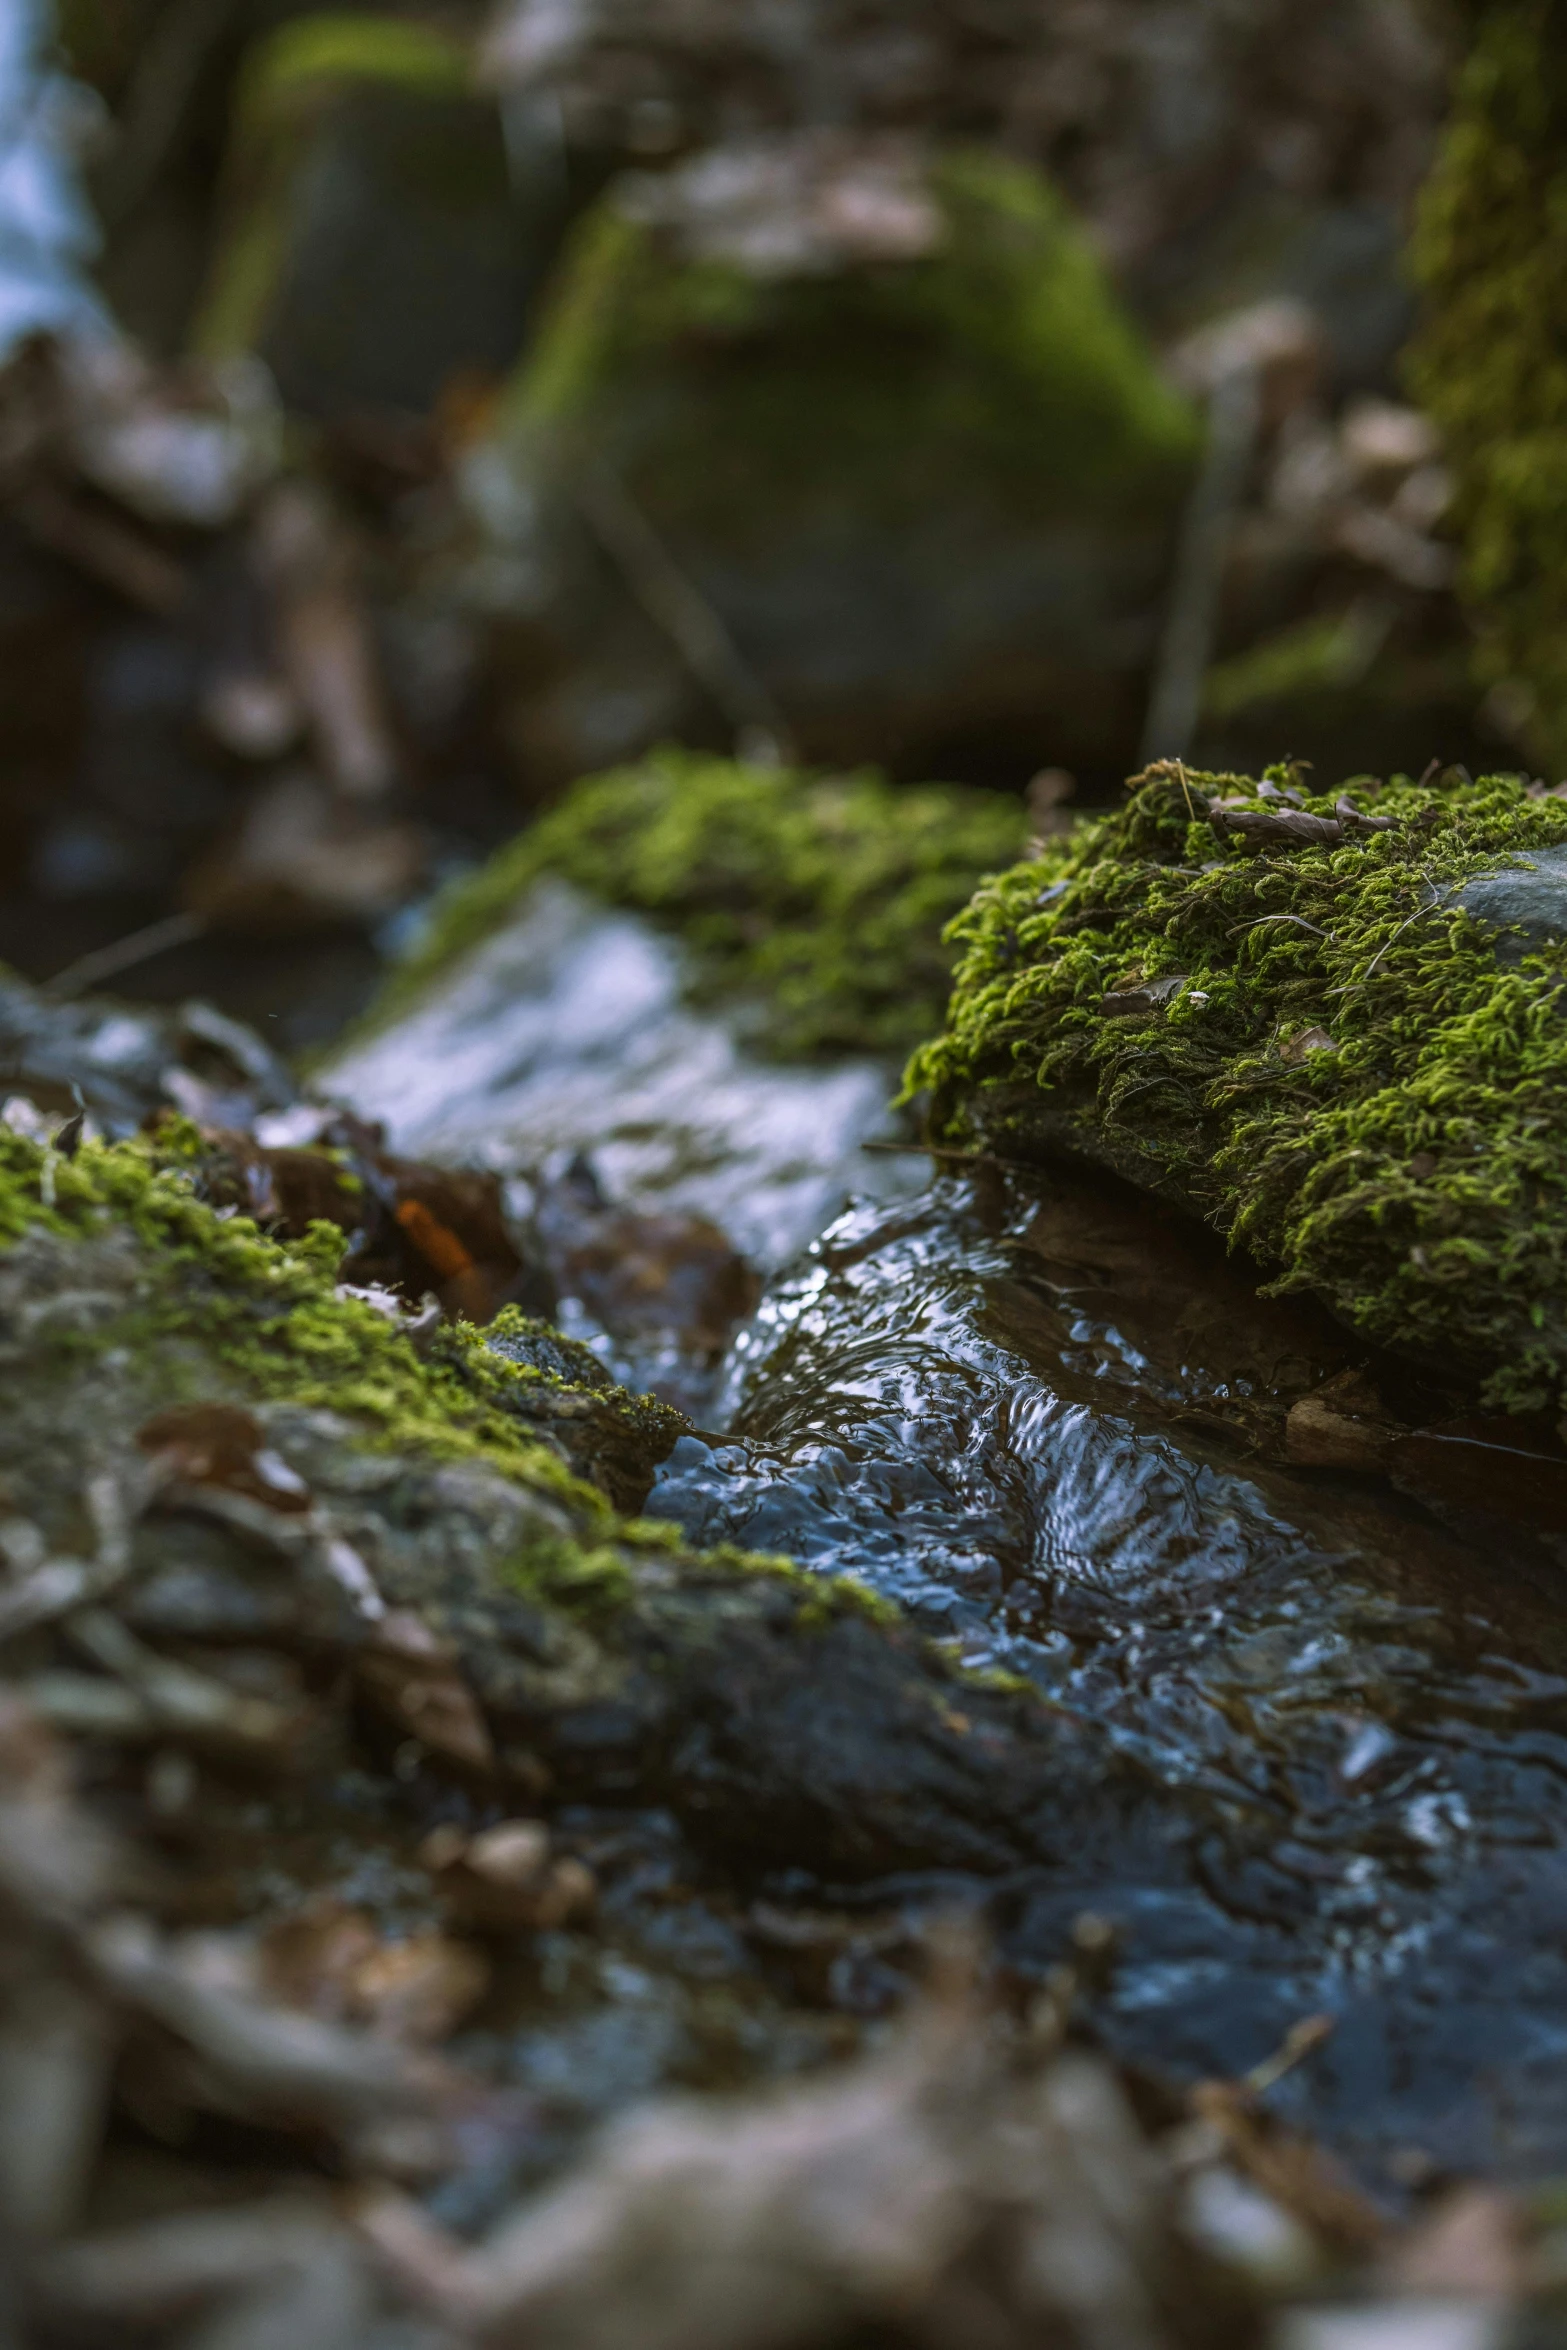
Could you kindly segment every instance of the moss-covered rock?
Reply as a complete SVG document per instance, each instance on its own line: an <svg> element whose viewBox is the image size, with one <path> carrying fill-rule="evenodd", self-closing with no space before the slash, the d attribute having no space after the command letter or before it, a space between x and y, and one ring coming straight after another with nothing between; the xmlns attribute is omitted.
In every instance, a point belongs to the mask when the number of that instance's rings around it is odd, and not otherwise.
<svg viewBox="0 0 1567 2350"><path fill-rule="evenodd" d="M210 357L257 350L268 360L290 405L324 416L364 403L422 410L456 369L499 370L510 364L521 341L527 305L560 231L559 196L519 203L496 103L474 93L469 47L452 32L409 18L366 12L298 16L258 42L240 72L225 176L224 225L195 330L196 347Z"/></svg>
<svg viewBox="0 0 1567 2350"><path fill-rule="evenodd" d="M1567 897L1554 924L1540 905L1567 834L1567 802L1531 795L1516 776L1352 787L1347 801L1299 792L1287 768L1258 783L1161 764L1135 780L1129 802L981 890L950 932L962 950L946 1031L914 1058L909 1082L934 1087L934 1126L944 1140L1021 1158L1061 1151L1101 1164L1204 1218L1272 1272L1275 1290L1314 1289L1365 1339L1416 1353L1485 1383L1488 1400L1511 1411L1561 1403L1567 1379L1567 1162L1562 1142L1567 1066Z"/></svg>
<svg viewBox="0 0 1567 2350"><path fill-rule="evenodd" d="M872 775L821 777L780 773L665 749L633 767L583 781L555 808L445 895L417 949L393 974L368 1020L377 1028L417 1000L432 979L501 925L543 876L556 876L613 905L636 909L677 933L690 951L691 988L698 1001L748 1006L755 1043L785 1057L840 1051L902 1052L939 1020L952 966L940 932L983 876L1015 859L1029 826L1020 802L1007 795L940 785L898 790Z"/></svg>
<svg viewBox="0 0 1567 2350"><path fill-rule="evenodd" d="M1459 489L1456 517L1465 548L1464 584L1480 633L1480 663L1488 680L1509 685L1512 706L1533 705L1532 749L1558 775L1567 767L1567 591L1560 558L1567 518L1567 16L1558 0L1512 0L1481 12L1441 152L1423 195L1413 250L1427 310L1409 362L1415 393L1442 428Z"/></svg>
<svg viewBox="0 0 1567 2350"><path fill-rule="evenodd" d="M202 1753L309 1774L324 1758L278 1700L252 1694L259 1639L306 1722L312 1697L350 1671L369 1711L464 1773L570 1799L668 1803L699 1838L753 1871L780 1865L853 1873L910 1865L1005 1867L1075 1847L1141 1784L1099 1741L1032 1698L972 1685L860 1587L731 1550L695 1553L669 1528L622 1516L552 1450L538 1398L604 1400L569 1347L541 1355L538 1332L506 1324L504 1354L459 1329L425 1361L390 1320L334 1288L335 1230L284 1246L197 1201L172 1142L85 1146L71 1159L0 1132L0 1483L10 1575L0 1611L5 1670L48 1718L114 1745L193 1741ZM673 1413L629 1398L656 1438Z"/></svg>
<svg viewBox="0 0 1567 2350"><path fill-rule="evenodd" d="M528 688L514 715L518 743L541 770L568 773L642 747L658 695L631 684L630 590L559 551L585 537L569 496L580 466L610 464L680 569L717 610L814 760L890 759L904 773L940 764L958 743L1027 755L1046 731L1054 757L1095 766L1135 735L1169 533L1198 438L1193 413L1161 376L1059 196L1027 166L966 150L944 155L929 175L930 251L838 267L762 262L683 213L679 178L651 196L611 191L575 230L536 340L505 401L491 457L472 474L502 540L518 513L536 559L541 508L554 518L553 577L574 579L576 594L534 583ZM616 714L604 696L619 665L627 738L621 751L593 731ZM690 207L719 181L713 163L691 167ZM583 669L599 682L589 707Z"/></svg>

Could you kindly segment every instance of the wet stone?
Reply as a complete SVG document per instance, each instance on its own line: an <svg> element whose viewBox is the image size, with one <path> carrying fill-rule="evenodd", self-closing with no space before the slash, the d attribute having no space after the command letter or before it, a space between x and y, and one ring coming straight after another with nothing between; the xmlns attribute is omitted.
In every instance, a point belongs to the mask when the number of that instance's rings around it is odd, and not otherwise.
<svg viewBox="0 0 1567 2350"><path fill-rule="evenodd" d="M1516 966L1527 955L1567 941L1567 846L1532 850L1526 858L1472 880L1453 893L1453 900L1466 912L1498 930L1497 958L1505 966Z"/></svg>

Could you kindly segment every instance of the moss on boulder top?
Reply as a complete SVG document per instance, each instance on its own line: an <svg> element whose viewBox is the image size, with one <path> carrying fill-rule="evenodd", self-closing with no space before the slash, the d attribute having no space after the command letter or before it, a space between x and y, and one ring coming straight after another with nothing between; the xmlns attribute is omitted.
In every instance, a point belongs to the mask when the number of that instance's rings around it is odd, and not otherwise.
<svg viewBox="0 0 1567 2350"><path fill-rule="evenodd" d="M854 497L886 511L917 514L928 505L931 455L983 476L996 495L1021 497L1036 516L1137 508L1150 492L1167 496L1195 442L1187 403L1162 379L1062 200L1031 167L976 150L948 153L930 175L940 225L930 255L863 270L761 268L670 231L613 196L584 222L537 345L513 387L508 423L562 437L603 426L649 505L739 540L797 514L799 499Z"/></svg>
<svg viewBox="0 0 1567 2350"><path fill-rule="evenodd" d="M63 1157L0 1126L0 1252L48 1238L92 1251L61 1259L61 1293L29 1311L32 1375L69 1377L79 1360L113 1358L115 1391L125 1412L216 1397L333 1409L358 1423L367 1439L433 1461L470 1459L570 1498L592 1518L608 1515L601 1491L642 1498L657 1463L687 1423L658 1400L617 1389L589 1354L510 1308L483 1334L465 1322L443 1326L420 1356L394 1319L336 1283L346 1236L324 1220L293 1241L268 1237L251 1219L206 1205L198 1194L209 1149L195 1128L169 1119L148 1136Z"/></svg>
<svg viewBox="0 0 1567 2350"><path fill-rule="evenodd" d="M1363 1337L1486 1381L1487 1400L1509 1411L1561 1404L1567 1385L1567 889L1567 801L1532 795L1516 776L1350 786L1346 800L1301 792L1285 767L1264 781L1190 773L1171 762L1134 779L1129 802L983 888L949 934L963 950L945 1032L914 1057L909 1084L934 1088L933 1125L942 1139L1024 1158L1064 1151L1105 1166L1202 1217L1272 1272L1274 1290L1313 1289Z"/></svg>
<svg viewBox="0 0 1567 2350"><path fill-rule="evenodd" d="M1421 202L1413 251L1426 299L1424 322L1411 353L1411 386L1442 429L1458 484L1457 521L1464 544L1464 589L1480 633L1481 666L1491 682L1508 682L1521 709L1532 703L1531 750L1558 776L1567 770L1567 586L1560 555L1567 524L1567 8L1558 0L1512 0L1479 12L1474 45L1458 80L1452 117Z"/></svg>
<svg viewBox="0 0 1567 2350"><path fill-rule="evenodd" d="M1020 802L1007 795L954 787L894 788L873 775L825 777L781 773L667 749L635 766L579 782L562 802L439 900L423 942L393 974L369 1018L378 1027L416 1000L430 980L501 925L540 878L556 876L616 906L636 909L677 934L688 949L695 1000L748 1006L757 1045L787 1058L839 1051L903 1052L938 1021L952 970L941 929L986 873L1013 862L1028 825Z"/></svg>
<svg viewBox="0 0 1567 2350"><path fill-rule="evenodd" d="M609 190L568 241L540 327L502 405L476 485L489 484L499 535L521 516L538 625L512 732L539 773L567 772L640 750L647 739L603 742L611 678L637 724L678 732L703 713L677 660L602 561L585 560L576 492L609 465L684 575L721 617L813 761L889 760L906 772L944 764L948 744L1003 740L1020 751L1048 720L1058 757L1081 766L1119 760L1136 729L1172 526L1199 440L1194 412L1161 373L1064 201L1032 168L993 154L949 152L895 191L894 208L929 226L901 255L845 250L827 261L781 250L756 224L788 215L815 154L808 139L700 159L675 173ZM867 213L863 187L830 188L821 209L847 219ZM592 698L573 679L584 661L603 690ZM743 224L727 218L725 202L750 194ZM507 468L523 496L498 494ZM667 683L649 682L661 649Z"/></svg>

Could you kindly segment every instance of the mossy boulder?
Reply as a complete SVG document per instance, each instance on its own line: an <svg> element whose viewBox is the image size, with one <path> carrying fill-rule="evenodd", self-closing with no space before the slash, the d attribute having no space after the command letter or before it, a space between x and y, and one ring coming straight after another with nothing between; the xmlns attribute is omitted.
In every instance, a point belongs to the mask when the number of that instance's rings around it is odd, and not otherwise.
<svg viewBox="0 0 1567 2350"><path fill-rule="evenodd" d="M415 19L365 13L298 16L258 42L240 72L225 174L222 229L193 338L204 356L256 350L268 361L290 406L326 418L367 405L422 412L454 374L503 371L519 349L530 300L564 224L561 192L514 187L499 108L473 90L469 47L453 33Z"/></svg>
<svg viewBox="0 0 1567 2350"><path fill-rule="evenodd" d="M389 980L367 1023L379 1029L420 998L432 981L514 914L540 879L559 878L613 906L635 909L678 935L689 951L690 991L697 1002L740 1009L750 1043L767 1052L800 1059L831 1052L903 1053L939 1019L952 965L940 932L985 874L1014 862L1030 827L1020 801L1008 795L945 785L898 789L874 775L822 776L768 770L667 748L630 767L583 780L562 801L438 901L423 939Z"/></svg>
<svg viewBox="0 0 1567 2350"><path fill-rule="evenodd" d="M573 1382L580 1358L515 1326L505 1355L459 1327L425 1361L393 1322L333 1285L340 1236L325 1227L286 1247L197 1200L174 1134L60 1155L0 1130L0 1370L9 1400L0 1435L7 1578L0 1613L5 1673L47 1718L114 1746L191 1742L220 1759L308 1774L322 1759L300 1722L329 1713L347 1672L368 1708L465 1776L570 1800L666 1802L700 1840L754 1873L778 1865L856 1874L912 1865L1000 1869L1070 1851L1120 1816L1143 1782L1096 1737L1036 1700L968 1680L861 1588L735 1551L694 1552L671 1529L623 1516L553 1450L540 1399L606 1398ZM641 1398L619 1406L654 1456L678 1416ZM258 1640L292 1698L256 1696Z"/></svg>
<svg viewBox="0 0 1567 2350"><path fill-rule="evenodd" d="M1410 384L1442 430L1459 489L1455 518L1464 548L1463 585L1478 629L1481 674L1506 692L1510 719L1524 724L1532 752L1556 777L1567 770L1567 592L1560 557L1567 520L1567 11L1558 0L1512 0L1474 13L1476 29L1440 154L1421 199L1412 256L1425 297L1424 321L1409 358Z"/></svg>
<svg viewBox="0 0 1567 2350"><path fill-rule="evenodd" d="M1135 779L1128 802L982 889L950 933L962 952L945 1032L915 1056L908 1082L933 1088L933 1127L946 1143L1024 1160L1062 1152L1105 1167L1204 1219L1267 1269L1274 1291L1313 1290L1359 1335L1482 1383L1488 1402L1510 1412L1561 1406L1567 1386L1567 1004L1567 896L1561 886L1567 803L1511 776L1351 786L1343 796L1305 793L1285 767L1263 780L1196 774L1170 762Z"/></svg>
<svg viewBox="0 0 1567 2350"><path fill-rule="evenodd" d="M576 773L715 716L608 557L595 552L575 489L607 465L676 568L705 598L782 711L807 758L854 763L874 755L911 774L958 757L1026 760L1039 751L1085 769L1117 762L1137 732L1171 534L1199 434L1193 413L1162 377L1060 197L1025 165L962 150L939 158L917 200L930 208L929 249L901 258L777 261L683 213L680 175L658 189L613 188L573 231L546 313L471 482L491 540L490 587L518 624L515 740L538 774ZM689 171L717 185L711 158Z"/></svg>

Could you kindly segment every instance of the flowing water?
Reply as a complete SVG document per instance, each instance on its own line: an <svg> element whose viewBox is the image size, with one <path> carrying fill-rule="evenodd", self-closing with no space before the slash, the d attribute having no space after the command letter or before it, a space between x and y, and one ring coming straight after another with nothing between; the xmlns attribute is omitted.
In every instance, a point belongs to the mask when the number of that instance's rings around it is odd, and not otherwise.
<svg viewBox="0 0 1567 2350"><path fill-rule="evenodd" d="M1120 2046L1174 2076L1237 2072L1265 2058L1301 2016L1330 2013L1334 2033L1275 2093L1275 2102L1393 2181L1421 2160L1537 2174L1567 2159L1567 1618L1561 1610L1559 1463L1466 1453L1462 1482L1434 1444L1420 1495L1371 1477L1287 1467L1280 1438L1288 1403L1356 1356L1315 1312L1264 1302L1202 1235L1099 1182L942 1178L916 1201L852 1207L771 1290L732 1352L720 1435L685 1439L663 1469L650 1506L704 1541L731 1539L865 1579L982 1662L1017 1671L1106 1727L1197 1824L1177 1863L1140 1872L1089 1848L1073 1869L1027 1872L989 1897L1005 1948L1022 1964L1050 1962L1075 1911L1094 1909L1119 1925L1121 1958L1098 2020Z"/></svg>
<svg viewBox="0 0 1567 2350"><path fill-rule="evenodd" d="M1453 1404L1405 1379L1402 1416L1436 1431L1399 1447L1395 1478L1289 1466L1283 1428L1290 1404L1360 1357L1341 1331L1311 1306L1268 1301L1204 1234L1106 1182L975 1169L917 1190L924 1162L863 1150L885 1125L886 1072L869 1063L810 1072L759 1065L726 1023L685 1008L678 953L643 924L549 888L390 1031L342 1054L321 1082L388 1126L397 1147L521 1174L557 1153L585 1152L612 1201L710 1215L773 1281L723 1366L722 1388L663 1467L649 1506L702 1541L730 1540L864 1579L980 1664L1017 1672L1100 1726L1145 1773L1148 1832L979 1889L930 1883L826 1893L843 1904L982 1899L1005 1952L1024 1970L1049 1967L1085 1909L1116 1921L1120 1956L1096 2020L1119 2047L1180 2080L1253 2067L1307 2014L1332 2015L1332 2036L1273 2091L1274 2102L1392 2184L1422 2162L1537 2176L1567 2160L1567 1456L1552 1436L1493 1439L1447 1420Z"/></svg>

